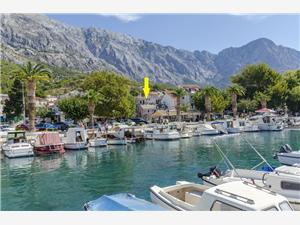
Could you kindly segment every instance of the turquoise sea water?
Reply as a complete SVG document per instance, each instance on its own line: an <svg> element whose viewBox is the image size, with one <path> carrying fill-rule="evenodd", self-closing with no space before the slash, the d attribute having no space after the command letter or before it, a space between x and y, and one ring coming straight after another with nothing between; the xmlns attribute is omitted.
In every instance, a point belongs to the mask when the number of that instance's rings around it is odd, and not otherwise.
<svg viewBox="0 0 300 225"><path fill-rule="evenodd" d="M53 156L15 159L1 159L1 210L81 210L84 203L99 197L104 194L110 194L122 192L129 192L141 198L149 200L149 188L153 185L165 186L174 184L178 180L201 182L197 177L197 172L207 172L210 166L218 165L223 169L227 169L209 136L201 136L175 141L147 141L142 143L125 146L111 146L107 148L91 149L87 151L68 151L62 156ZM288 143L295 149L300 149L300 130L285 130L281 132L246 133L241 135L217 136L215 140L235 166L241 168L251 168L261 161L251 148L243 139L245 136L272 165L279 166L278 162L273 159L273 155L281 145Z"/></svg>

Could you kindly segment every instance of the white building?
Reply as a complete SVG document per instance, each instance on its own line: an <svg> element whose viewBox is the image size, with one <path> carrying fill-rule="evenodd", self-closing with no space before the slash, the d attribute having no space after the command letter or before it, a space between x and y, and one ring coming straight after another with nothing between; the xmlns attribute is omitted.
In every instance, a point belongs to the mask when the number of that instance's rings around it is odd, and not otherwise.
<svg viewBox="0 0 300 225"><path fill-rule="evenodd" d="M166 106L168 110L174 110L176 107L177 103L177 99L175 95L170 91L164 91L163 94L164 94L161 100L161 104L165 105Z"/></svg>

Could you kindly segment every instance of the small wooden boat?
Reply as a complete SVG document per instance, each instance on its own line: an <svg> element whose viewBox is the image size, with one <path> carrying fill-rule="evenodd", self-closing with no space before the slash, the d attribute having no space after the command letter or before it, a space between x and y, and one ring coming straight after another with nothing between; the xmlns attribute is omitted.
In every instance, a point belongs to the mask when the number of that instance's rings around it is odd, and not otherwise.
<svg viewBox="0 0 300 225"><path fill-rule="evenodd" d="M36 140L34 144L34 151L36 155L41 155L58 154L62 154L65 152L63 143L62 143L58 132L41 132L37 134Z"/></svg>

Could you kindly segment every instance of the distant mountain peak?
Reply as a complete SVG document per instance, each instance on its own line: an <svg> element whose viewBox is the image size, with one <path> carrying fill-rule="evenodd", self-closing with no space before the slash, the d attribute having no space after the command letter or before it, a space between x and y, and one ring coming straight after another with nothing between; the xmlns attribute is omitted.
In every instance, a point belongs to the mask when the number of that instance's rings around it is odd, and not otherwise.
<svg viewBox="0 0 300 225"><path fill-rule="evenodd" d="M175 48L171 46L165 46L136 38L126 34L112 32L99 28L77 28L54 20L40 14L1 14L1 46L3 59L21 63L29 59L41 61L52 65L77 69L84 71L101 70L112 70L125 75L137 81L142 81L144 76L149 76L152 81L176 84L181 84L188 81L197 83L202 86L207 85L216 85L223 86L229 83L229 77L238 72L244 65L263 62L280 72L300 68L300 52L293 49L277 45L272 41L266 38L259 38L240 47L227 48L216 54L205 51L189 51Z"/></svg>

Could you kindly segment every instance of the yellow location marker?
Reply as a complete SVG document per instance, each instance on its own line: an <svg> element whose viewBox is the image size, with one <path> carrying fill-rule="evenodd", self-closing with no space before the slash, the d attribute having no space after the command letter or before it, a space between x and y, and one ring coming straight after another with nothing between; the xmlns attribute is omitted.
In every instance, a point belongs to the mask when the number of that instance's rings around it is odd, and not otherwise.
<svg viewBox="0 0 300 225"><path fill-rule="evenodd" d="M149 84L149 78L148 77L144 77L144 88L143 89L145 97L147 98L150 91Z"/></svg>

